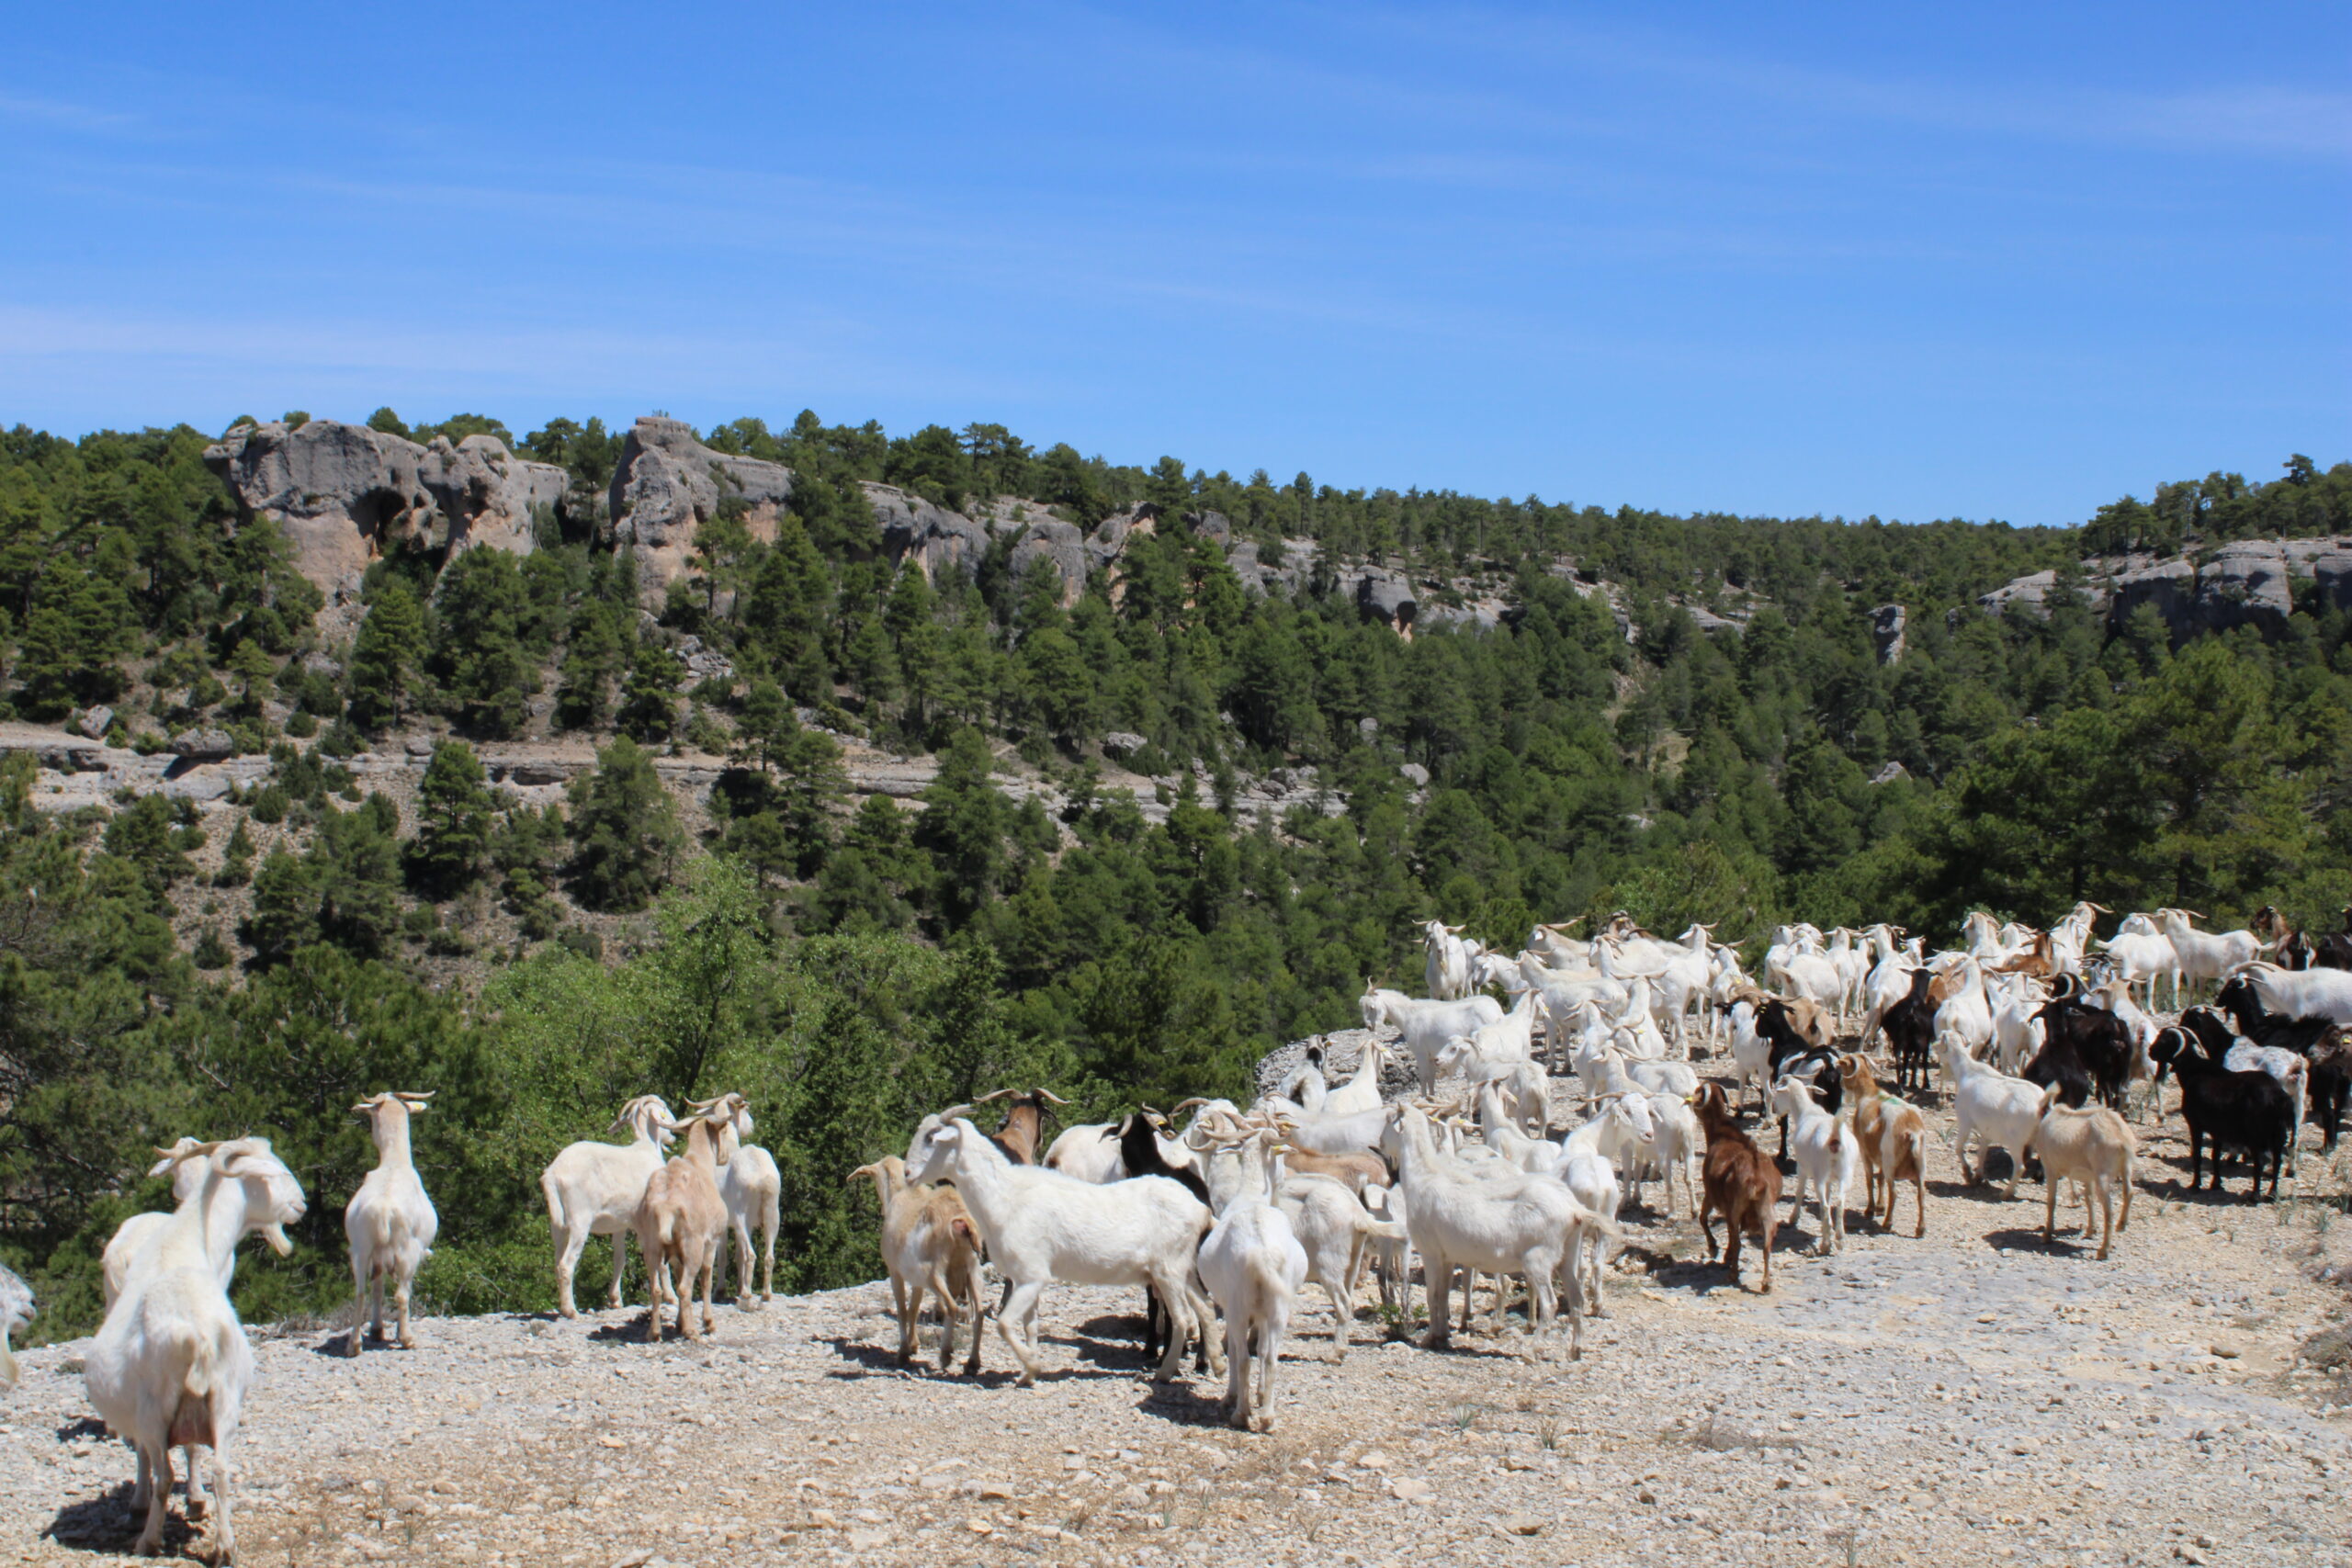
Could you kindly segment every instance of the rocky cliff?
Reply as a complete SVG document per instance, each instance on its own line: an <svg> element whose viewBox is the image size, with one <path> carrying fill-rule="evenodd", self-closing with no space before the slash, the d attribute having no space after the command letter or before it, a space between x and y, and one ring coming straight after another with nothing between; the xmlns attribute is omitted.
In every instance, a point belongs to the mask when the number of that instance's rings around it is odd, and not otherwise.
<svg viewBox="0 0 2352 1568"><path fill-rule="evenodd" d="M777 510L793 493L793 470L778 463L719 453L702 444L687 423L660 415L639 418L625 441L609 490L608 505L615 545L630 550L637 563L641 602L658 609L672 581L686 573L697 527L718 513L724 498L739 497L752 537L773 541Z"/></svg>
<svg viewBox="0 0 2352 1568"><path fill-rule="evenodd" d="M2293 579L2313 579L2321 606L2352 609L2352 539L2240 540L2221 545L2200 562L2194 556L2094 558L2080 562L2083 600L2119 631L2142 606L2152 607L2177 644L2199 635L2252 626L2267 637L2280 635L2296 608ZM2055 572L2046 570L2014 580L1979 597L1981 607L1995 614L2014 608L2027 614L2043 615L2057 587Z"/></svg>
<svg viewBox="0 0 2352 1568"><path fill-rule="evenodd" d="M238 426L205 453L206 464L221 477L247 515L266 514L277 521L295 547L297 567L329 596L330 615L350 604L368 565L412 536L454 551L482 544L522 553L533 548L533 511L559 504L566 485L563 468L518 458L494 437L478 434L454 445L443 436L425 446L380 431L330 420L311 420L296 427L278 422Z"/></svg>

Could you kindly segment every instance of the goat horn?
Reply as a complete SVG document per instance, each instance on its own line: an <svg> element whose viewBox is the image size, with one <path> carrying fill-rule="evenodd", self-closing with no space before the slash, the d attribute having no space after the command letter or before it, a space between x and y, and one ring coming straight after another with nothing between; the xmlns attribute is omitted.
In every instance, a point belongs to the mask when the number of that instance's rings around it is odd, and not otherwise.
<svg viewBox="0 0 2352 1568"><path fill-rule="evenodd" d="M729 1097L722 1095L709 1099L697 1100L690 1100L684 1102L690 1110L703 1111L719 1103Z"/></svg>
<svg viewBox="0 0 2352 1568"><path fill-rule="evenodd" d="M1008 1088L998 1090L980 1098L974 1105L983 1105L1019 1092L1016 1089Z"/></svg>
<svg viewBox="0 0 2352 1568"><path fill-rule="evenodd" d="M937 1122L943 1123L968 1114L976 1108L972 1103L960 1103L935 1114Z"/></svg>
<svg viewBox="0 0 2352 1568"><path fill-rule="evenodd" d="M1193 1108L1209 1103L1205 1097L1193 1097L1179 1102L1170 1114L1176 1115Z"/></svg>
<svg viewBox="0 0 2352 1568"><path fill-rule="evenodd" d="M875 1173L876 1168L871 1164L861 1166L850 1172L845 1179L845 1185L852 1183L861 1178L869 1177Z"/></svg>
<svg viewBox="0 0 2352 1568"><path fill-rule="evenodd" d="M1066 1106L1070 1102L1040 1087L1033 1089L1032 1094L1057 1106Z"/></svg>

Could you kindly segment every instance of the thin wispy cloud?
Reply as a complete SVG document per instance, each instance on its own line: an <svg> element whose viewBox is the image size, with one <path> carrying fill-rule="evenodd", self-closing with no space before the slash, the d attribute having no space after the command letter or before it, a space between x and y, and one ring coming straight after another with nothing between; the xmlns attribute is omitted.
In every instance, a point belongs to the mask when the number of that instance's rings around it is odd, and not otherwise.
<svg viewBox="0 0 2352 1568"><path fill-rule="evenodd" d="M0 118L44 125L56 129L89 133L112 133L132 129L140 123L138 117L129 113L0 89Z"/></svg>

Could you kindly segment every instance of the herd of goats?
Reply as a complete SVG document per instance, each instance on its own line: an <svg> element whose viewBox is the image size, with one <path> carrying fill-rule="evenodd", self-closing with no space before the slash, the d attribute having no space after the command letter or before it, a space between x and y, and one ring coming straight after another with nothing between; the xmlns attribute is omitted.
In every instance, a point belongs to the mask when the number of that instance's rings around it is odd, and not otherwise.
<svg viewBox="0 0 2352 1568"><path fill-rule="evenodd" d="M2334 1148L2352 1074L2352 929L2312 942L2266 908L2246 931L2201 932L2183 909L2131 916L2104 942L2092 935L2101 907L2085 901L2045 931L1970 916L1958 948L1931 954L1899 929L1779 928L1756 974L1702 925L1664 942L1619 915L1589 941L1545 925L1508 957L1429 922L1423 997L1369 986L1360 1001L1368 1041L1337 1083L1321 1043L1251 1105L1208 1098L1045 1135L1060 1100L1044 1089L1007 1090L922 1118L907 1150L849 1173L875 1182L902 1365L913 1360L925 1296L939 1302L941 1372L968 1324L967 1375L980 1371L985 1262L1003 1285L995 1324L1025 1386L1036 1378L1039 1298L1054 1283L1147 1287L1146 1350L1160 1379L1222 1367L1232 1424L1268 1427L1281 1345L1309 1279L1333 1309L1333 1359L1345 1359L1363 1275L1374 1273L1385 1314L1407 1321L1418 1264L1432 1348L1448 1343L1457 1272L1466 1333L1479 1274L1492 1277L1494 1332L1519 1281L1532 1354L1545 1355L1564 1317L1572 1360L1618 1247L1623 1188L1659 1180L1670 1217L1679 1179L1714 1258L1716 1216L1735 1283L1745 1236L1761 1239L1760 1291L1770 1292L1774 1235L1815 1200L1820 1252L1840 1247L1857 1176L1869 1222L1893 1231L1898 1187L1910 1185L1918 1237L1927 1213L1925 1099L1939 1071L1964 1179L1982 1183L1996 1147L2007 1155L2007 1197L2038 1161L2052 1240L2060 1184L2077 1183L2101 1260L2130 1214L2135 1119L2163 1115L2163 1080L2176 1079L2191 1145L2191 1189L2234 1155L2275 1200L2309 1115ZM232 1555L229 1447L255 1373L253 1353L227 1292L241 1240L256 1233L282 1255L306 1195L265 1138L247 1137L158 1150L177 1206L127 1220L103 1257L107 1315L83 1362L91 1404L138 1453L139 1551L160 1550L175 1449L184 1449L188 1514L211 1511L211 1556ZM590 1235L612 1237L611 1307L619 1310L627 1237L636 1237L650 1293L646 1337L710 1334L731 1236L741 1306L769 1301L781 1184L742 1096L729 1093L673 1113L652 1095L629 1101L609 1134L563 1149L543 1173L561 1316L575 1317L572 1278ZM412 1349L411 1281L435 1239L438 1218L410 1157L409 1126L430 1095L394 1091L361 1102L380 1157L345 1211L358 1303L342 1350L383 1338L388 1303L400 1348ZM20 1280L0 1269L0 1391L17 1381L6 1335L32 1307ZM1780 1128L1777 1158L1741 1128L1750 1094ZM1382 1083L1391 1060L1417 1081L1392 1099ZM1555 1136L1555 1086L1581 1119ZM213 1452L214 1496L198 1478L198 1447ZM1702 1050L1727 1070L1702 1082L1691 1061ZM973 1114L1004 1100L993 1132ZM1783 1163L1795 1186L1783 1221Z"/></svg>

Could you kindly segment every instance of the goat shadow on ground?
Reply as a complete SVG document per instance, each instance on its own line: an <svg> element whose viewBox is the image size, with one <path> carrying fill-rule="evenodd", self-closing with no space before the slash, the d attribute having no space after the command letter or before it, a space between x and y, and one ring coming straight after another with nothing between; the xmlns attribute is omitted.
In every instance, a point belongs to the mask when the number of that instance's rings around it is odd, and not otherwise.
<svg viewBox="0 0 2352 1568"><path fill-rule="evenodd" d="M2015 1199L2005 1197L2006 1177L1972 1185L1963 1181L1931 1179L1926 1184L1931 1198L1947 1201L1957 1201L1996 1206L2026 1199L2029 1195L2029 1189L2021 1185ZM1905 1195L1908 1196L1911 1190L1907 1181L1903 1184Z"/></svg>
<svg viewBox="0 0 2352 1568"><path fill-rule="evenodd" d="M1017 1367L984 1368L976 1377L964 1374L966 1348L960 1332L955 1361L944 1372L937 1364L935 1345L920 1350L914 1359L902 1366L898 1359L895 1345L897 1329L892 1325L888 1343L877 1343L840 1335L821 1337L815 1342L829 1345L842 1359L857 1363L856 1368L838 1368L825 1374L831 1379L844 1380L895 1373L928 1381L948 1381L985 1387L1009 1384L1017 1380Z"/></svg>
<svg viewBox="0 0 2352 1568"><path fill-rule="evenodd" d="M2160 1186L2152 1182L2141 1188L2141 1197L2211 1208L2223 1206L2252 1207L2257 1202L2271 1202L2267 1176L2260 1183L2261 1199L2256 1200L2241 1187L2216 1189L2212 1184L2213 1176L2210 1160L2204 1175L2205 1185L2192 1191L2186 1181L2187 1162L2181 1161L2179 1173ZM2281 1199L2293 1195L2290 1190L2294 1178L2282 1176L2278 1191ZM2233 1183L2244 1183L2247 1174L2243 1168L2233 1170L2226 1179Z"/></svg>
<svg viewBox="0 0 2352 1568"><path fill-rule="evenodd" d="M1685 1291L1702 1298L1724 1290L1742 1295L1758 1294L1754 1286L1741 1281L1756 1278L1760 1265L1757 1258L1762 1243L1751 1235L1742 1249L1740 1278L1735 1278L1722 1260L1685 1259L1664 1263L1651 1270L1649 1280L1661 1288ZM1779 1239L1791 1235L1791 1228L1783 1224L1776 1234L1775 1258L1794 1250Z"/></svg>
<svg viewBox="0 0 2352 1568"><path fill-rule="evenodd" d="M79 1416L69 1419L56 1428L54 1434L58 1441L71 1441L82 1438L106 1438L111 1435L103 1421L88 1416Z"/></svg>
<svg viewBox="0 0 2352 1568"><path fill-rule="evenodd" d="M111 1559L127 1555L145 1517L131 1507L133 1482L122 1481L96 1496L62 1506L40 1536L67 1550ZM168 1509L163 1535L163 1556L167 1559L183 1558L189 1544L202 1538L202 1532L189 1526L178 1506Z"/></svg>
<svg viewBox="0 0 2352 1568"><path fill-rule="evenodd" d="M2078 1227L2070 1231L2063 1211L2054 1241L2045 1241L2040 1226L1998 1229L1985 1234L1984 1243L1995 1250L2029 1251L2052 1257L2075 1258L2090 1256L2097 1251L2097 1235L2086 1241Z"/></svg>
<svg viewBox="0 0 2352 1568"><path fill-rule="evenodd" d="M352 1336L361 1336L360 1344L362 1355L388 1353L411 1356L422 1353L427 1345L420 1333L417 1350L402 1350L395 1338L366 1339L363 1325L347 1331L335 1330L309 1347L311 1354L339 1360L351 1359L345 1348Z"/></svg>

